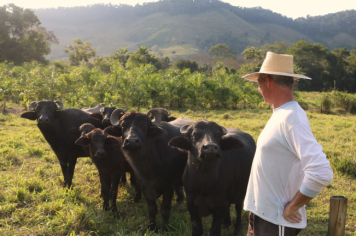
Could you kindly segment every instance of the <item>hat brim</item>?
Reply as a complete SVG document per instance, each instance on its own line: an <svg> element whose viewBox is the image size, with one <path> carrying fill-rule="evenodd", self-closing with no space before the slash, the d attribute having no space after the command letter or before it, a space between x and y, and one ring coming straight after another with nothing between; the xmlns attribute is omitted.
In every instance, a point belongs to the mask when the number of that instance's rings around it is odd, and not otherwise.
<svg viewBox="0 0 356 236"><path fill-rule="evenodd" d="M272 72L256 72L243 76L242 78L249 80L253 82L258 82L259 74L265 74L278 75L289 76L294 78L294 80L301 79L307 79L312 80L312 79L306 76L297 74L284 73Z"/></svg>

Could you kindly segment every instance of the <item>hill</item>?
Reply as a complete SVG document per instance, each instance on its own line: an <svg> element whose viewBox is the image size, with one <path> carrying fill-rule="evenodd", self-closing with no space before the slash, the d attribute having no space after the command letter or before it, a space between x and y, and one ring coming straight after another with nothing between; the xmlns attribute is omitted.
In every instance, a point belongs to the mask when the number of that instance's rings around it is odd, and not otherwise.
<svg viewBox="0 0 356 236"><path fill-rule="evenodd" d="M203 0L198 1L186 0L164 0L158 2L135 6L123 5L104 5L100 4L84 7L45 9L40 9L35 11L43 26L54 32L59 41L59 45L52 46L52 51L48 58L54 60L68 56L63 51L67 45L72 43L73 38L80 38L84 41L90 41L99 56L110 55L119 48L128 47L129 51L135 51L138 46L146 45L159 56L168 56L174 59L192 57L197 54L206 53L211 47L218 43L224 43L234 50L240 52L249 45L258 47L268 43L272 44L276 41L285 41L289 45L301 39L311 42L319 42L325 44L330 49L338 47L356 48L356 39L352 24L356 26L356 13L351 11L318 17L299 18L295 20L262 8L245 8L237 7L215 0L211 1ZM329 29L320 28L320 24Z"/></svg>

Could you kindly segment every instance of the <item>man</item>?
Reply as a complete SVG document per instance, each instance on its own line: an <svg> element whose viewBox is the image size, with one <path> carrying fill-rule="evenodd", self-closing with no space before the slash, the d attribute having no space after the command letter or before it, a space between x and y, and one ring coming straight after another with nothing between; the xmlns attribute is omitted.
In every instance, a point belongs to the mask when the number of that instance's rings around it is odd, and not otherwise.
<svg viewBox="0 0 356 236"><path fill-rule="evenodd" d="M293 98L293 88L294 80L300 78L311 79L305 76L293 73L293 56L289 55L276 54L268 52L259 72L250 74L242 77L258 83L260 92L265 102L273 107L273 113L259 137L257 142L257 146L244 203L244 210L250 210L248 236L275 236L280 235L293 236L298 234L307 224L305 204L320 193L324 187L331 182L333 174L330 164L322 150L322 146L318 144L311 131L310 125L306 113Z"/></svg>

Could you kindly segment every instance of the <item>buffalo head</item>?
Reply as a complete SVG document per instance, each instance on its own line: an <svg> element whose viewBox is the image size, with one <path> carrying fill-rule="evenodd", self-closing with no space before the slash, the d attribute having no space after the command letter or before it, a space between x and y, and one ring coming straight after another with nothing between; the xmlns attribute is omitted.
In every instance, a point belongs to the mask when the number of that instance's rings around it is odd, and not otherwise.
<svg viewBox="0 0 356 236"><path fill-rule="evenodd" d="M158 137L165 132L153 122L151 120L148 115L150 112L149 110L148 114L138 113L134 111L126 114L121 117L119 121L112 123L117 126L121 129L122 141L123 148L131 151L135 151L141 149L148 139L153 139ZM156 122L160 122L159 118L157 118Z"/></svg>
<svg viewBox="0 0 356 236"><path fill-rule="evenodd" d="M242 142L234 136L226 135L227 131L225 127L220 126L214 122L210 122L205 120L201 120L189 125L185 125L181 127L180 131L182 136L171 139L169 143L170 146L177 148L185 152L189 152L189 157L195 159L196 162L202 162L212 160L217 160L221 158L221 151L223 151L235 148L243 147Z"/></svg>
<svg viewBox="0 0 356 236"><path fill-rule="evenodd" d="M78 145L89 147L90 152L92 157L97 158L103 158L106 156L105 145L113 146L116 145L120 145L120 141L116 138L112 136L108 135L102 130L98 128L97 128L84 135L83 135L78 139L74 142Z"/></svg>
<svg viewBox="0 0 356 236"><path fill-rule="evenodd" d="M106 127L107 127L111 125L110 118L115 109L117 108L113 107L104 107L100 109L100 113L96 113L90 114L90 116L97 119L102 120L102 124ZM125 112L124 110L120 109L123 112L120 114L124 114Z"/></svg>
<svg viewBox="0 0 356 236"><path fill-rule="evenodd" d="M60 101L44 101L34 102L36 101L29 103L29 112L26 112L21 115L22 118L24 118L32 120L37 120L37 121L38 126L43 126L43 127L51 125L54 120L57 119L61 119L67 116L68 114L64 111L60 111L63 107L63 103Z"/></svg>

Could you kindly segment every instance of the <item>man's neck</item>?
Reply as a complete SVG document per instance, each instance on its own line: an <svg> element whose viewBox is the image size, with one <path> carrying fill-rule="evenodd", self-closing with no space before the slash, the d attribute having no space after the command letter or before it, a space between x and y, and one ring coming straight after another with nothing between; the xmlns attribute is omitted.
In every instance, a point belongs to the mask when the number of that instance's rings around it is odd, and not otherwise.
<svg viewBox="0 0 356 236"><path fill-rule="evenodd" d="M286 103L291 101L295 101L294 99L293 92L292 90L285 88L282 89L276 92L271 103L273 109L275 109Z"/></svg>

